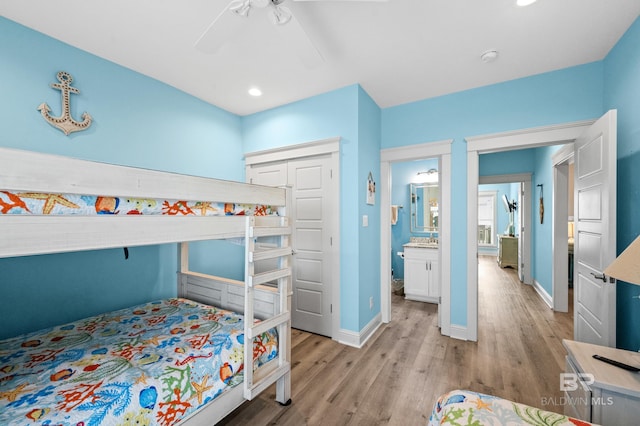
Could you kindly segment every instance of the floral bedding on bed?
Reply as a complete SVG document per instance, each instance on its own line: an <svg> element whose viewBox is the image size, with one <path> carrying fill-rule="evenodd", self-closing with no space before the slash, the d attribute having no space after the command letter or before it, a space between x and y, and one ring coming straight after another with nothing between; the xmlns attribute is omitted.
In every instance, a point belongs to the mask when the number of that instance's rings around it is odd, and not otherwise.
<svg viewBox="0 0 640 426"><path fill-rule="evenodd" d="M559 426L592 425L590 423L560 414L547 411L493 396L465 390L455 390L440 396L433 408L429 421L428 426L445 425L473 425L477 426L488 425L492 426L523 425L548 426Z"/></svg>
<svg viewBox="0 0 640 426"><path fill-rule="evenodd" d="M221 394L224 390L243 382L243 316L188 300L175 298L144 304L0 341L0 425L132 425L171 425L186 417ZM277 334L273 329L253 341L254 369L277 357Z"/></svg>
<svg viewBox="0 0 640 426"><path fill-rule="evenodd" d="M276 215L278 210L270 206L227 203L221 202L150 199L69 194L60 194L29 192L12 192L0 189L0 214L64 215L97 215L107 214L136 215L160 215L205 216L252 215L259 216Z"/></svg>

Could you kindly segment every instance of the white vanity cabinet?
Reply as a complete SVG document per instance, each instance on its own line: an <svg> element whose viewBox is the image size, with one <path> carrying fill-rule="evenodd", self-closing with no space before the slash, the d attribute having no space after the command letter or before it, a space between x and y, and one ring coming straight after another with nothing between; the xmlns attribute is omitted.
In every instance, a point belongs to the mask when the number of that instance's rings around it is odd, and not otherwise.
<svg viewBox="0 0 640 426"><path fill-rule="evenodd" d="M404 286L405 298L412 300L435 303L439 303L440 293L440 282L439 251L437 247L421 247L416 245L408 244L404 246Z"/></svg>

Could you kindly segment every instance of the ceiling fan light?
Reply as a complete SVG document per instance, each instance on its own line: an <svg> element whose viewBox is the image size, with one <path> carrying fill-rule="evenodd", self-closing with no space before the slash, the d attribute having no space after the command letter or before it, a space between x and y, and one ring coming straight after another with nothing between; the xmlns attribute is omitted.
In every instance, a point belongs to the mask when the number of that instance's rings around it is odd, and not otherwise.
<svg viewBox="0 0 640 426"><path fill-rule="evenodd" d="M239 16L248 17L251 7L251 0L236 0L229 6L229 10L230 10Z"/></svg>
<svg viewBox="0 0 640 426"><path fill-rule="evenodd" d="M291 20L292 16L291 12L288 8L279 6L274 6L273 10L271 15L275 24L278 25L283 25L287 23Z"/></svg>
<svg viewBox="0 0 640 426"><path fill-rule="evenodd" d="M517 0L516 3L518 6L523 7L528 6L536 2L538 0Z"/></svg>

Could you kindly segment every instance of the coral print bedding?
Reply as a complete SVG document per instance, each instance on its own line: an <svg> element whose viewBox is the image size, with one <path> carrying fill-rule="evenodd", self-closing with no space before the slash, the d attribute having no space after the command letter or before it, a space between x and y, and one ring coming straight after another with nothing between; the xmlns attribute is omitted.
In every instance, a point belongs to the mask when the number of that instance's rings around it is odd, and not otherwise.
<svg viewBox="0 0 640 426"><path fill-rule="evenodd" d="M0 341L0 425L145 425L171 425L185 418L229 388L243 381L243 317L237 314L184 299L175 298L149 303L92 317L44 330ZM254 368L277 357L277 331L271 330L253 341Z"/></svg>
<svg viewBox="0 0 640 426"><path fill-rule="evenodd" d="M143 199L120 197L68 194L60 194L29 192L12 192L0 189L0 214L69 215L98 215L109 214L132 215L168 215L191 216L213 216L246 215L264 216L276 214L276 210L270 206L260 205L249 205L219 202L152 199Z"/></svg>
<svg viewBox="0 0 640 426"><path fill-rule="evenodd" d="M428 425L433 426L439 425L516 426L524 425L547 426L588 426L590 423L560 414L543 410L490 395L464 390L455 390L440 396L433 408Z"/></svg>

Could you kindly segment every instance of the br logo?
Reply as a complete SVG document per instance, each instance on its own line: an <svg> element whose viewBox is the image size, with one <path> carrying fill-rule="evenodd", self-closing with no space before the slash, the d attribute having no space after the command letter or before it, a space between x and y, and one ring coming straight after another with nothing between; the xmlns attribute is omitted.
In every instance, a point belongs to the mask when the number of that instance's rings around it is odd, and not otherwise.
<svg viewBox="0 0 640 426"><path fill-rule="evenodd" d="M594 375L587 373L560 373L560 391L574 391L578 389L579 385L583 390L587 391L591 388L588 387L595 382Z"/></svg>

